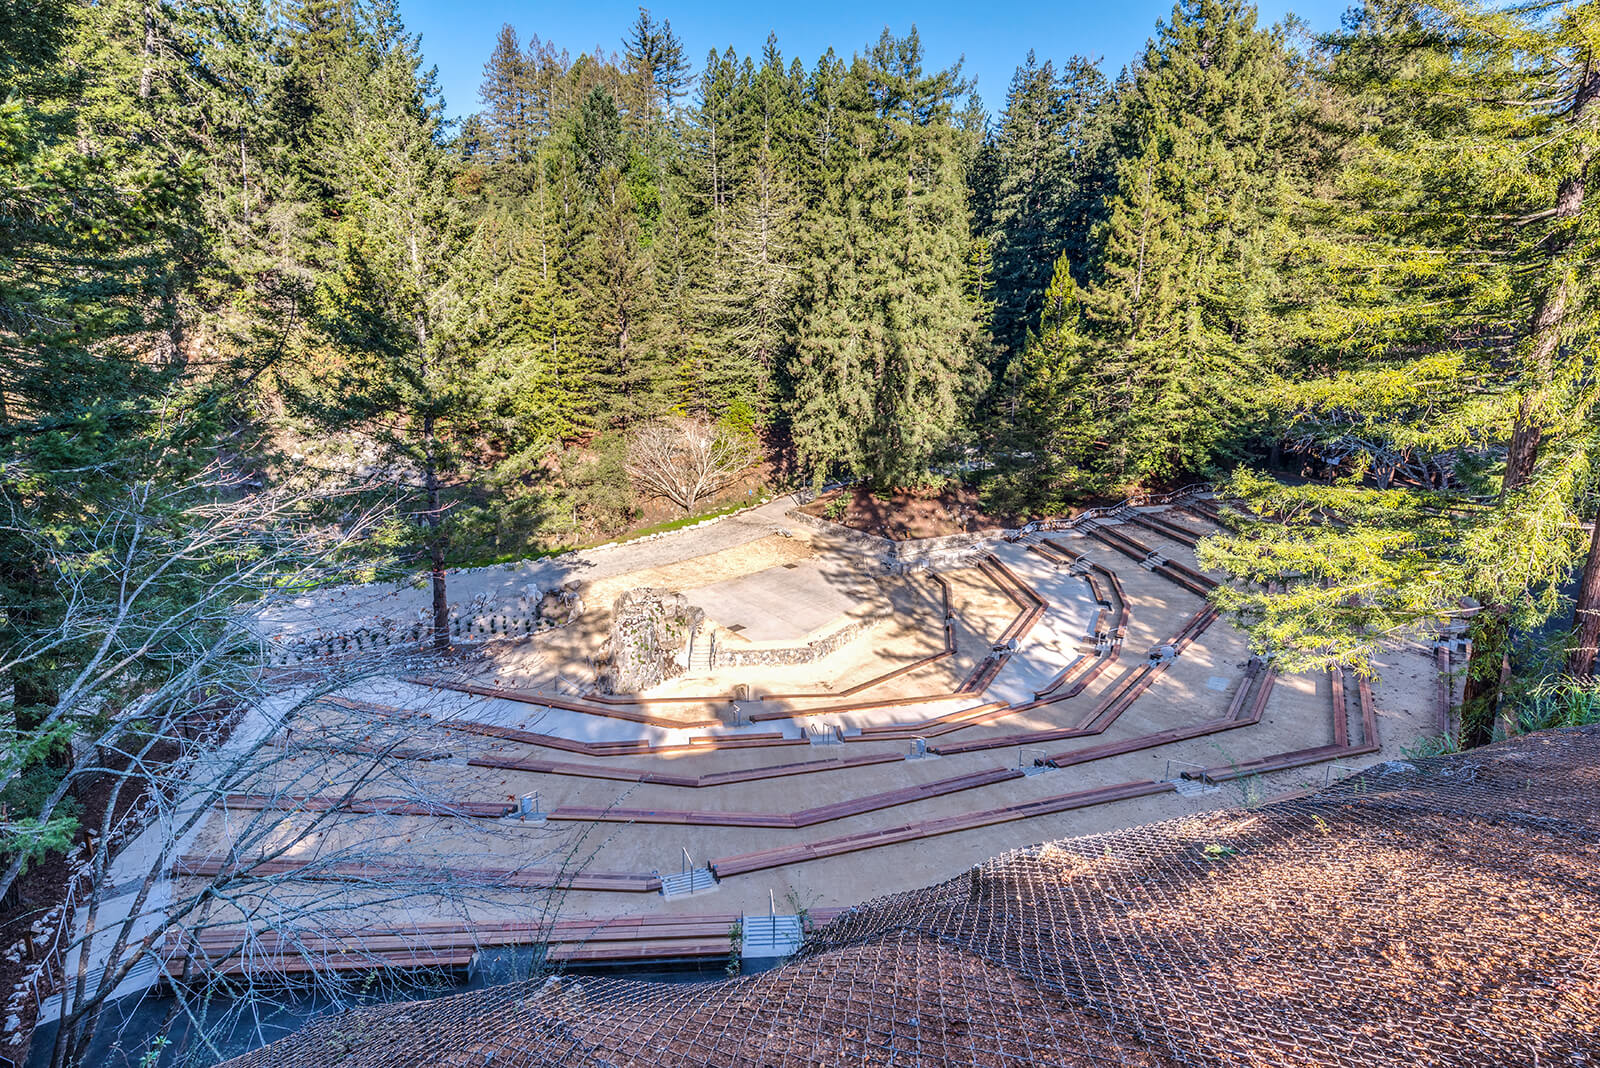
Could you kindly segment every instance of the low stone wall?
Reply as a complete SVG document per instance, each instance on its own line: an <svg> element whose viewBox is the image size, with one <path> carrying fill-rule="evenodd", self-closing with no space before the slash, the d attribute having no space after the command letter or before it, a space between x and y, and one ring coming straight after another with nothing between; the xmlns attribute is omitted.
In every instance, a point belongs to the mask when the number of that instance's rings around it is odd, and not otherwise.
<svg viewBox="0 0 1600 1068"><path fill-rule="evenodd" d="M889 539L856 530L838 523L808 514L798 509L791 509L785 514L786 518L848 545L853 550L889 557L894 551L895 543Z"/></svg>
<svg viewBox="0 0 1600 1068"><path fill-rule="evenodd" d="M842 648L892 616L889 610L848 624L803 646L770 648L730 648L720 644L715 655L715 667L790 666L804 664L819 660Z"/></svg>
<svg viewBox="0 0 1600 1068"><path fill-rule="evenodd" d="M303 638L274 637L268 641L268 658L270 666L291 666L306 662L358 654L419 646L432 641L432 623L416 622L407 625L377 625L359 627L338 634L320 634ZM472 644L501 638L526 637L539 631L564 625L533 614L492 613L467 617L452 612L449 627L450 638L454 644Z"/></svg>
<svg viewBox="0 0 1600 1068"><path fill-rule="evenodd" d="M980 531L955 534L932 538L911 540L895 543L892 557L902 568L918 567L935 570L964 566L972 556L982 551L984 546L1005 536L1007 532L999 528Z"/></svg>

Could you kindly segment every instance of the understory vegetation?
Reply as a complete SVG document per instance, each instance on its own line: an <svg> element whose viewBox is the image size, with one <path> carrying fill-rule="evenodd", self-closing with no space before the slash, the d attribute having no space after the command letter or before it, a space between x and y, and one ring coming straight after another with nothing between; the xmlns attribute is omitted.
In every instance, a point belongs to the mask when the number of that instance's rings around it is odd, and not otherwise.
<svg viewBox="0 0 1600 1068"><path fill-rule="evenodd" d="M1073 41L1036 42L1000 99L980 100L960 68L931 69L915 27L818 55L689 53L666 20L644 10L611 50L572 53L517 26L484 43L482 95L453 120L395 0L0 0L0 891L15 909L29 867L109 832L108 781L147 796L236 710L260 695L260 644L241 619L254 605L352 578L428 573L435 645L449 645L449 570L693 522L784 490L860 481L856 512L907 493L960 517L1037 515L1205 479L1219 484L1229 530L1201 545L1202 564L1238 577L1215 596L1282 671L1371 666L1384 647L1454 629L1472 642L1458 745L1479 745L1506 731L1595 721L1600 599L1593 266L1600 239L1591 187L1600 137L1600 11L1591 3L1367 0L1321 37L1294 19L1268 27L1243 0L1182 0L1122 68L1071 54Z"/></svg>

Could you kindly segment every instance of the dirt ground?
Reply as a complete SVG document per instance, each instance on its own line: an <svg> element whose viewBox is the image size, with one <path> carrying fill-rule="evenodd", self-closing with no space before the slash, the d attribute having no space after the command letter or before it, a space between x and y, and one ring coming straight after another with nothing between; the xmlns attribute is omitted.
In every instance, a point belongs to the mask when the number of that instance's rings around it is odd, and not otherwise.
<svg viewBox="0 0 1600 1068"><path fill-rule="evenodd" d="M861 484L826 493L802 508L805 513L838 522L848 527L895 540L909 540L1014 526L1014 517L992 515L984 511L976 492L964 486L929 495L901 489L888 496L878 496ZM847 502L842 513L840 501Z"/></svg>

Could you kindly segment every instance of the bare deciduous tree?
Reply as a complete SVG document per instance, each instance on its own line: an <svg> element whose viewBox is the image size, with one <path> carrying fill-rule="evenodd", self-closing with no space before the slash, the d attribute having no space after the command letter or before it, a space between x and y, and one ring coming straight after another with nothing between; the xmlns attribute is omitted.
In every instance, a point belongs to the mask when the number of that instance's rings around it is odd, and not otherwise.
<svg viewBox="0 0 1600 1068"><path fill-rule="evenodd" d="M754 444L747 436L720 427L701 416L654 420L637 427L629 437L626 466L630 478L648 495L667 498L690 514L696 503L726 487L757 459Z"/></svg>
<svg viewBox="0 0 1600 1068"><path fill-rule="evenodd" d="M430 948L429 922L456 921L470 934L475 916L517 917L532 944L556 917L565 880L586 862L584 838L463 808L456 770L435 726L451 714L437 706L384 715L325 701L327 692L384 666L365 657L334 669L316 686L265 697L220 745L214 737L181 762L165 766L114 758L97 770L114 778L117 789L148 789L135 834L120 844L108 817L102 847L88 854L75 916L54 956L61 994L51 1066L69 1068L94 1063L102 1017L124 983L140 972L158 975L173 995L163 1032L182 1030L193 1054L212 1061L224 1055L219 1036L259 1027L278 1010L315 999L335 1006L415 988L419 969L448 963ZM107 752L126 759L149 752L144 736L127 735ZM115 1037L128 1050L157 1037L143 1033Z"/></svg>

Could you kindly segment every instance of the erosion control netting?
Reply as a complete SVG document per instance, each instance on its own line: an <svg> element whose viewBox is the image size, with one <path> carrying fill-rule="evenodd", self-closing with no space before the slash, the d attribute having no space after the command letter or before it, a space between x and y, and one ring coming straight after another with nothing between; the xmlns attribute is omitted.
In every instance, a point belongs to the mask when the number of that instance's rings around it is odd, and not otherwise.
<svg viewBox="0 0 1600 1068"><path fill-rule="evenodd" d="M692 1066L715 1065L1600 1065L1600 728L1544 733L1464 755L1382 765L1314 796L1053 843L997 857L944 884L867 903L813 933L792 963L754 977L690 986L566 976L332 1016L231 1066L475 1068L540 1065Z"/></svg>

